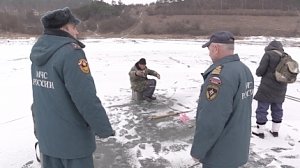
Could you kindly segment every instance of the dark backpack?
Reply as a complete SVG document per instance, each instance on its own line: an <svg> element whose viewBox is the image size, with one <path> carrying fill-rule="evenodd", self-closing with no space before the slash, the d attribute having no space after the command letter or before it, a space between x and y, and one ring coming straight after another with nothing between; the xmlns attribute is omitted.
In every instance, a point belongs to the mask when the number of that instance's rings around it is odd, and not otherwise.
<svg viewBox="0 0 300 168"><path fill-rule="evenodd" d="M287 83L293 83L296 81L298 73L299 73L299 68L298 64L295 60L294 61L290 55L284 52L285 53L282 53L276 50L272 50L275 52L280 55L281 58L280 61L276 67L275 73L275 77L278 82Z"/></svg>

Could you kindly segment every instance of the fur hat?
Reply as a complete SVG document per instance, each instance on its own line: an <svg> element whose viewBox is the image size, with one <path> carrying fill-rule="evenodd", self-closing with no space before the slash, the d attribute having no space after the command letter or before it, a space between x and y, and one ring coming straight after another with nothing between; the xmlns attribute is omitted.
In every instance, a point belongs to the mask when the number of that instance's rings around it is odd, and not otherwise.
<svg viewBox="0 0 300 168"><path fill-rule="evenodd" d="M80 22L80 20L73 15L71 11L68 7L66 7L62 9L57 9L52 11L48 11L43 17L42 15L41 21L45 29L46 28L50 28L55 29L60 28L67 24L68 23L72 23L76 25L78 25Z"/></svg>
<svg viewBox="0 0 300 168"><path fill-rule="evenodd" d="M146 61L145 58L141 58L138 62L138 64L146 65Z"/></svg>
<svg viewBox="0 0 300 168"><path fill-rule="evenodd" d="M213 43L219 43L230 44L234 44L234 37L232 33L227 31L219 31L214 33L210 36L210 40L208 42L203 45L202 44L202 48L209 47L210 44Z"/></svg>

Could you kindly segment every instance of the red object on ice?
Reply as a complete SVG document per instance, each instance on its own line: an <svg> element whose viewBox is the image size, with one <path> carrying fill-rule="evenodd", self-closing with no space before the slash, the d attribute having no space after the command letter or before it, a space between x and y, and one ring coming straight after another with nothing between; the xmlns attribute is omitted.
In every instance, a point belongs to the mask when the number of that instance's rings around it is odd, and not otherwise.
<svg viewBox="0 0 300 168"><path fill-rule="evenodd" d="M179 117L180 121L184 123L185 124L189 122L190 118L184 113L180 114Z"/></svg>

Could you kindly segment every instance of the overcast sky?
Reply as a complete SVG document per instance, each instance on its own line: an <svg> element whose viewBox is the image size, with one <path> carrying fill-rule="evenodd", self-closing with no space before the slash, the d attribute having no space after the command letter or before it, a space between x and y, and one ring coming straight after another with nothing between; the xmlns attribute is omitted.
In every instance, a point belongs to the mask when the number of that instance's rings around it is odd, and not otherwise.
<svg viewBox="0 0 300 168"><path fill-rule="evenodd" d="M120 0L125 4L148 4L152 2L156 2L158 0ZM110 4L111 4L112 0L102 0L104 1ZM114 1L118 2L118 0L116 0Z"/></svg>

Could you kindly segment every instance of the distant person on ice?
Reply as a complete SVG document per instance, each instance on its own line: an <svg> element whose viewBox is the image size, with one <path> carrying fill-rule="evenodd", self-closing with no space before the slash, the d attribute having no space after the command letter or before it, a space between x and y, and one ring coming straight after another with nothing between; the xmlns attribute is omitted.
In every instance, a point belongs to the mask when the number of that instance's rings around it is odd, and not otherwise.
<svg viewBox="0 0 300 168"><path fill-rule="evenodd" d="M104 138L115 135L105 110L96 94L96 90L93 78L91 74L85 54L83 50L84 44L77 40L78 31L76 27L81 21L74 17L69 8L64 8L48 12L40 19L44 27L44 32L39 38L31 50L30 59L32 62L31 67L33 98L33 103L32 108L36 132L36 136L39 142L42 164L42 168L93 168L93 153L96 148L95 135Z"/></svg>
<svg viewBox="0 0 300 168"><path fill-rule="evenodd" d="M209 55L212 60L213 64L202 74L204 81L201 87L200 96L198 103L196 118L196 126L194 138L191 150L191 156L197 161L201 162L203 168L236 168L243 165L248 161L250 141L251 131L251 117L252 109L251 107L253 94L254 84L252 73L246 65L241 62L239 56L234 53L234 38L232 33L227 31L223 31L212 34L209 41L201 47L207 47L209 51Z"/></svg>
<svg viewBox="0 0 300 168"><path fill-rule="evenodd" d="M131 86L132 90L137 92L141 92L144 99L148 101L156 100L156 97L153 96L153 94L155 90L156 84L156 80L154 79L148 79L147 76L150 75L157 77L159 80L160 78L160 74L153 70L147 68L146 64L146 60L145 58L141 58L138 62L136 62L134 66L131 69L129 73Z"/></svg>
<svg viewBox="0 0 300 168"><path fill-rule="evenodd" d="M267 118L269 106L271 108L272 128L270 132L274 137L278 137L279 128L282 121L283 113L282 105L285 99L287 88L287 83L278 82L274 75L276 67L280 61L281 56L273 50L276 50L281 53L285 52L284 51L283 46L281 42L274 40L268 44L265 48L265 52L256 71L256 75L261 78L262 76L260 84L256 93L254 99L258 101L258 105L256 111L256 120L257 128L253 132L253 134L261 138L264 138L264 134L265 126L268 120Z"/></svg>

